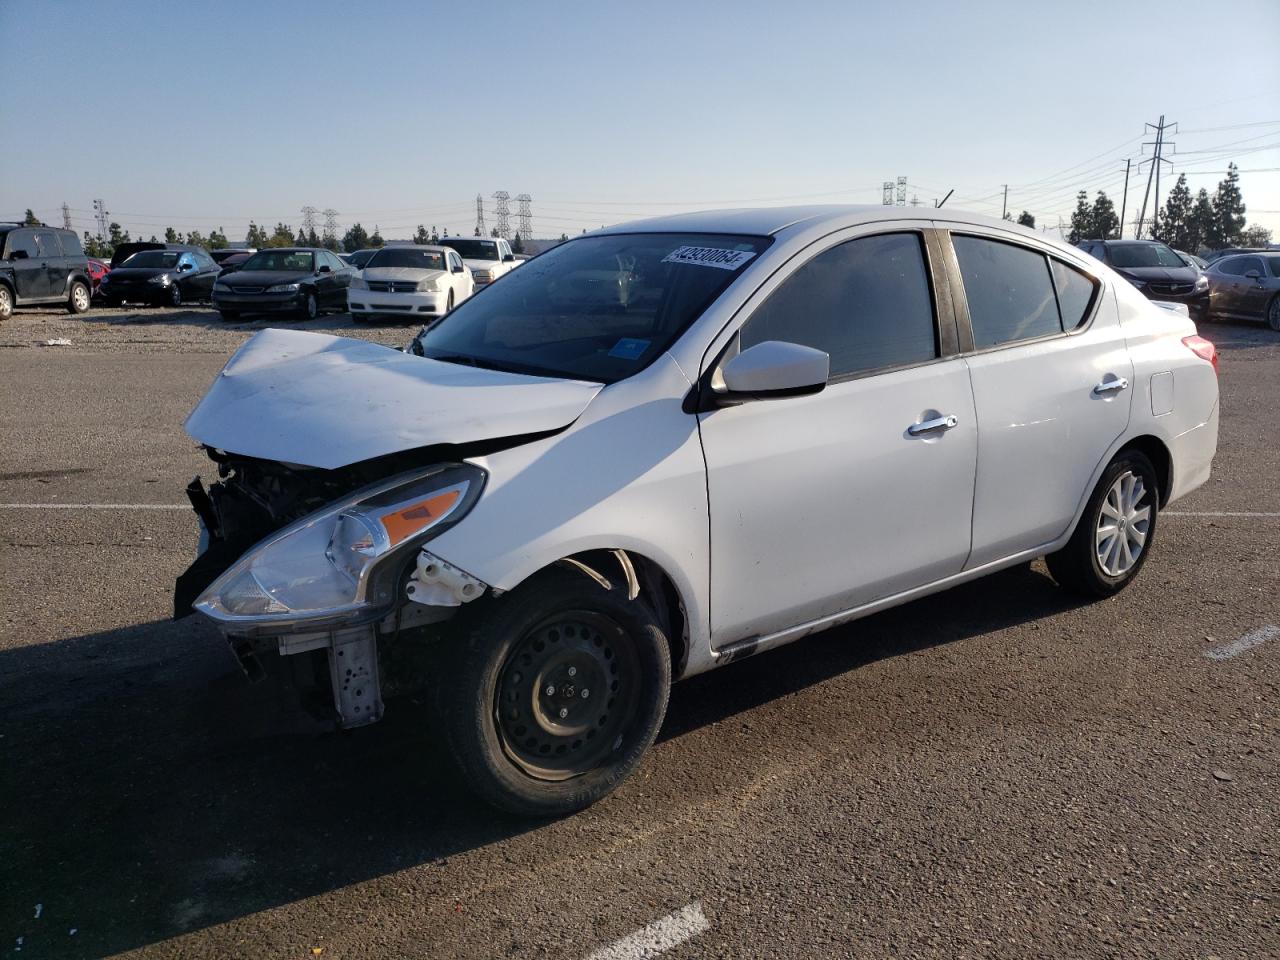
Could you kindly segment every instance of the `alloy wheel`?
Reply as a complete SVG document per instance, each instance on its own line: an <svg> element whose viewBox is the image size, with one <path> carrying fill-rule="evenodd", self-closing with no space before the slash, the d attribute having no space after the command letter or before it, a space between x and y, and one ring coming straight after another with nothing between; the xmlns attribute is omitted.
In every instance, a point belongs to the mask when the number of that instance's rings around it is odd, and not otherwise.
<svg viewBox="0 0 1280 960"><path fill-rule="evenodd" d="M73 300L73 304L76 312L86 312L89 308L89 295L87 289L82 285L78 284L74 287L72 296Z"/></svg>
<svg viewBox="0 0 1280 960"><path fill-rule="evenodd" d="M494 704L499 736L505 753L523 771L534 778L551 781L566 780L597 767L622 746L638 702L640 675L639 658L621 627L610 618L590 611L572 611L547 619L525 635L513 649L500 674Z"/></svg>
<svg viewBox="0 0 1280 960"><path fill-rule="evenodd" d="M1144 550L1151 522L1152 508L1150 493L1146 488L1141 477L1131 471L1126 471L1115 480L1101 505L1095 533L1095 546L1097 561L1102 572L1109 577L1121 577L1131 570Z"/></svg>
<svg viewBox="0 0 1280 960"><path fill-rule="evenodd" d="M0 320L6 319L11 315L13 306L11 295L7 287L0 286Z"/></svg>

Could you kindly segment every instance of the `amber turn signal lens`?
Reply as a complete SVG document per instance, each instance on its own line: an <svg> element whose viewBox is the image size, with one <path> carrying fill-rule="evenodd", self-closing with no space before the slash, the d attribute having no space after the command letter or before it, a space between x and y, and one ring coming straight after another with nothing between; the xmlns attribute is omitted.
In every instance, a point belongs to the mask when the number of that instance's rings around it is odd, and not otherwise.
<svg viewBox="0 0 1280 960"><path fill-rule="evenodd" d="M392 546L397 545L409 537L432 525L449 512L462 494L455 489L439 493L421 501L399 508L383 515L380 519L389 537Z"/></svg>

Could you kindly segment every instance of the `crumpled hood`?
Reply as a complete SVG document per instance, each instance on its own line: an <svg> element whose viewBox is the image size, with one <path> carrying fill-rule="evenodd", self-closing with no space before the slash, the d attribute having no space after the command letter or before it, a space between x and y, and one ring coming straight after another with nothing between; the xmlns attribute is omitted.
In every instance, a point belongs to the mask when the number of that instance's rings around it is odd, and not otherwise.
<svg viewBox="0 0 1280 960"><path fill-rule="evenodd" d="M185 423L186 433L203 445L241 455L328 469L333 469L384 455L436 444L461 444L560 429L577 418L603 386L598 383L537 377L482 369L419 357L365 341L293 330L265 329L253 337L232 357Z"/></svg>

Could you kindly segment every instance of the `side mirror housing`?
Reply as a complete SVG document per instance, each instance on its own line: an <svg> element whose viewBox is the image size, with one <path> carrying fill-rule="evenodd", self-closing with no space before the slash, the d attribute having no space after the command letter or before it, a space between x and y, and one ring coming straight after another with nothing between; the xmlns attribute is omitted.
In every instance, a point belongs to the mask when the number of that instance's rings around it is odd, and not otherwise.
<svg viewBox="0 0 1280 960"><path fill-rule="evenodd" d="M318 269L318 273L326 274L332 272L330 266L326 264L327 265L321 265Z"/></svg>
<svg viewBox="0 0 1280 960"><path fill-rule="evenodd" d="M178 272L186 272L191 270L195 267L189 263L183 263L178 266Z"/></svg>
<svg viewBox="0 0 1280 960"><path fill-rule="evenodd" d="M1254 269L1248 271L1244 274L1245 278L1254 280L1261 279L1261 274L1259 270Z"/></svg>
<svg viewBox="0 0 1280 960"><path fill-rule="evenodd" d="M460 266L451 266L451 272L456 274L464 272L464 268Z"/></svg>
<svg viewBox="0 0 1280 960"><path fill-rule="evenodd" d="M28 259L30 254L25 250L19 249L12 252L7 259L12 260Z"/></svg>
<svg viewBox="0 0 1280 960"><path fill-rule="evenodd" d="M513 254L507 254L502 257L503 262L511 262L515 259Z"/></svg>
<svg viewBox="0 0 1280 960"><path fill-rule="evenodd" d="M829 374L830 359L826 352L808 346L782 341L765 341L751 347L724 363L720 370L723 388L713 385L713 392L721 398L734 400L770 399L818 393L825 388Z"/></svg>

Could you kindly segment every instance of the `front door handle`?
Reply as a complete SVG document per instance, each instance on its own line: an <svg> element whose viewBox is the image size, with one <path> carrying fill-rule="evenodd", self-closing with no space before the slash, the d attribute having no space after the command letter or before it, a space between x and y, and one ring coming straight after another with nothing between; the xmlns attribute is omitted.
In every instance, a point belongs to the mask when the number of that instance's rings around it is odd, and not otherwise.
<svg viewBox="0 0 1280 960"><path fill-rule="evenodd" d="M1124 378L1116 378L1118 379L1105 380L1094 387L1093 392L1097 395L1103 395L1118 392L1127 388L1129 382Z"/></svg>
<svg viewBox="0 0 1280 960"><path fill-rule="evenodd" d="M910 436L918 436L941 430L951 429L958 424L958 418L954 415L946 415L930 420L913 424L906 429Z"/></svg>

